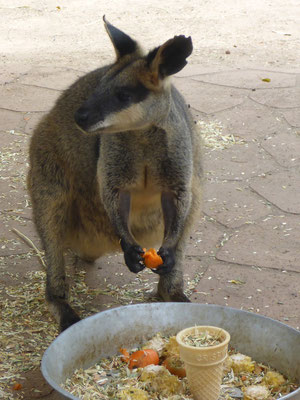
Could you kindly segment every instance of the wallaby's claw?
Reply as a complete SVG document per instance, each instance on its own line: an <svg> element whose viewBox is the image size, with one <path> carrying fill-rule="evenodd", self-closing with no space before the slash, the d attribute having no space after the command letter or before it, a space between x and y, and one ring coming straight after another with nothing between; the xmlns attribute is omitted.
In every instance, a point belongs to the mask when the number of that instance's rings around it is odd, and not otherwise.
<svg viewBox="0 0 300 400"><path fill-rule="evenodd" d="M137 273L141 271L145 268L145 266L143 262L142 254L144 253L143 249L140 246L136 245L129 245L122 240L121 241L121 246L124 253L125 262L131 272Z"/></svg>
<svg viewBox="0 0 300 400"><path fill-rule="evenodd" d="M157 268L152 270L154 272L160 275L164 275L170 273L172 270L175 264L175 252L173 248L167 248L161 247L158 252L158 256L159 254L161 256L163 260L163 264Z"/></svg>

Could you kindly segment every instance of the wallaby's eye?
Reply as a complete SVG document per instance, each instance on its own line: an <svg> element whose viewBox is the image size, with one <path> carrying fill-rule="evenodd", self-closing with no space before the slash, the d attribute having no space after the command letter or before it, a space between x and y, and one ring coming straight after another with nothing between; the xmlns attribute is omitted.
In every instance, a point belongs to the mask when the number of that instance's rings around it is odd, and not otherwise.
<svg viewBox="0 0 300 400"><path fill-rule="evenodd" d="M123 90L119 90L116 94L117 97L119 101L124 103L125 102L129 102L131 99L131 94L127 91Z"/></svg>

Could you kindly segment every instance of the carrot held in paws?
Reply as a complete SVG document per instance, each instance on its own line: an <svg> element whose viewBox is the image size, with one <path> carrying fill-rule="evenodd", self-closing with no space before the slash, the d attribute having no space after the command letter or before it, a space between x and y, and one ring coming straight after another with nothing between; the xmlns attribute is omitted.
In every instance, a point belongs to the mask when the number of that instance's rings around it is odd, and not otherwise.
<svg viewBox="0 0 300 400"><path fill-rule="evenodd" d="M157 253L155 249L151 248L147 251L144 247L143 252L144 250L144 254L142 254L142 256L144 260L144 264L149 268L154 269L163 264L163 260L162 259Z"/></svg>

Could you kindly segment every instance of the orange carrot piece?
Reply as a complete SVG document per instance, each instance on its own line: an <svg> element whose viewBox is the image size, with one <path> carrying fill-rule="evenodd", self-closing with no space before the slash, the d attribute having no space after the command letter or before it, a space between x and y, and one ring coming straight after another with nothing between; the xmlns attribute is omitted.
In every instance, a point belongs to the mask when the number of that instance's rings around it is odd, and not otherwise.
<svg viewBox="0 0 300 400"><path fill-rule="evenodd" d="M151 248L147 251L145 250L147 249L142 249L144 250L144 254L142 256L144 259L144 264L149 268L154 269L163 264L163 260L162 259L157 253L155 249Z"/></svg>
<svg viewBox="0 0 300 400"><path fill-rule="evenodd" d="M139 368L143 368L147 366L152 364L157 365L159 364L159 358L158 354L155 350L151 349L145 349L143 350L139 350L131 354L129 358L129 362L128 366L130 370L131 369L135 367Z"/></svg>

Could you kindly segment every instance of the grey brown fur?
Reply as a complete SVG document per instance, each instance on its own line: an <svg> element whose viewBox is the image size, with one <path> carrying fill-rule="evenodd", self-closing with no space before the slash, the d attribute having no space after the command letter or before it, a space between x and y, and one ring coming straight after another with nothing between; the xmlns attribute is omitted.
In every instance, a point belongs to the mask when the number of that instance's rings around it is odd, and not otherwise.
<svg viewBox="0 0 300 400"><path fill-rule="evenodd" d="M106 28L115 48L117 59L115 63L96 70L82 77L63 93L49 113L44 117L35 130L30 147L30 168L28 176L28 186L32 200L34 220L45 250L47 265L46 300L63 330L80 319L68 302L68 288L66 280L63 254L66 249L71 249L81 258L92 261L105 254L123 250L125 262L131 271L137 273L144 268L142 261L142 247L159 247L164 264L156 271L159 275L158 294L165 301L188 301L183 292L182 266L184 261L185 242L198 215L201 189L200 140L189 111L182 96L169 81L169 76L183 68L192 50L191 39L178 35L145 56L135 41L105 21Z"/></svg>

